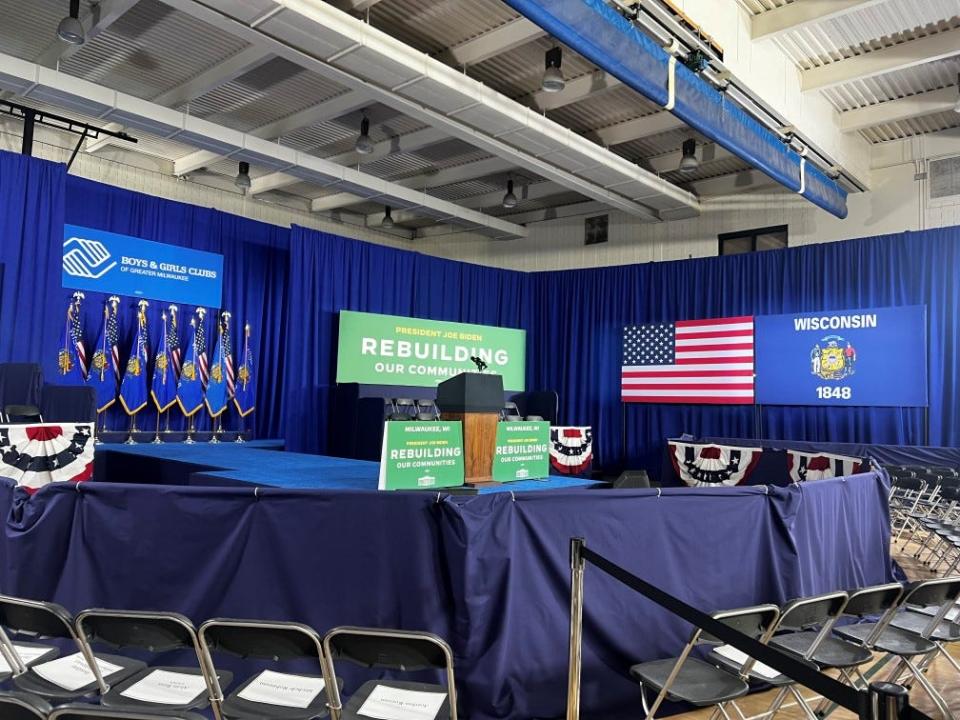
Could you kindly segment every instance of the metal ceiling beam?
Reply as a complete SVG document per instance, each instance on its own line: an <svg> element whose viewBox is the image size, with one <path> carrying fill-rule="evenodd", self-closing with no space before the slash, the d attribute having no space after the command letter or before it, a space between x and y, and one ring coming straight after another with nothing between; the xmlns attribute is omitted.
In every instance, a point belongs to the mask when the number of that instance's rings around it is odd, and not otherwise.
<svg viewBox="0 0 960 720"><path fill-rule="evenodd" d="M182 84L166 91L153 99L157 104L176 108L197 98L245 74L266 62L272 55L261 47L251 46L239 52L222 62L210 68Z"/></svg>
<svg viewBox="0 0 960 720"><path fill-rule="evenodd" d="M402 136L398 136L375 144L373 152L366 155L362 155L353 151L327 158L331 162L351 167L371 163L395 153L406 152L413 152L424 147L443 141L448 136L434 128L427 128ZM300 182L301 179L282 173L273 173L256 179L252 182L251 193L255 195L272 190L279 189Z"/></svg>
<svg viewBox="0 0 960 720"><path fill-rule="evenodd" d="M499 237L523 237L527 231L519 226L400 185L186 114L109 88L0 53L0 89L17 91L27 98L56 98L56 105L68 108L86 107L105 122L114 122L167 139L212 149L230 158L250 162L260 167L289 171L312 183L323 186L346 188L355 193L378 198L396 207L420 211L421 216L447 221Z"/></svg>
<svg viewBox="0 0 960 720"><path fill-rule="evenodd" d="M280 138L296 130L339 117L361 108L369 103L369 98L357 91L351 91L250 131L250 134L256 137L270 140ZM210 151L200 150L174 161L174 175L181 176L216 163L224 157Z"/></svg>
<svg viewBox="0 0 960 720"><path fill-rule="evenodd" d="M476 37L449 48L441 54L442 59L456 66L467 66L479 63L514 49L546 35L547 33L525 17L519 17Z"/></svg>
<svg viewBox="0 0 960 720"><path fill-rule="evenodd" d="M80 19L85 31L86 41L85 45L74 45L63 42L56 35L56 28L51 28L52 41L36 60L39 65L56 68L62 62L73 56L132 8L140 0L103 0L98 4L90 6L88 10ZM63 5L65 12L68 4L64 2Z"/></svg>
<svg viewBox="0 0 960 720"><path fill-rule="evenodd" d="M838 17L853 11L879 4L886 0L802 0L751 16L751 36L753 40L774 37L798 29L807 25Z"/></svg>
<svg viewBox="0 0 960 720"><path fill-rule="evenodd" d="M893 46L859 55L840 61L803 71L801 75L802 90L805 92L833 87L852 81L889 73L942 59L960 54L960 27L901 43Z"/></svg>
<svg viewBox="0 0 960 720"><path fill-rule="evenodd" d="M646 137L687 127L684 122L668 111L661 111L656 113L595 130L587 133L587 137L607 147L621 144Z"/></svg>
<svg viewBox="0 0 960 720"><path fill-rule="evenodd" d="M885 124L945 111L952 110L960 98L960 87L949 87L847 111L840 114L838 126L842 132L853 132Z"/></svg>
<svg viewBox="0 0 960 720"><path fill-rule="evenodd" d="M397 181L396 184L420 190L427 190L509 171L515 168L512 164L500 158L489 158L489 159L450 168ZM322 212L359 203L366 202L368 198L349 193L338 193L315 199L311 208L313 212Z"/></svg>
<svg viewBox="0 0 960 720"><path fill-rule="evenodd" d="M747 193L762 189L767 190L774 188L783 188L779 184L761 171L756 169L751 169L718 177L695 181L690 184L698 195L702 198L707 197L715 197ZM784 188L784 194L788 193Z"/></svg>
<svg viewBox="0 0 960 720"><path fill-rule="evenodd" d="M255 28L238 19L250 16L240 0L216 0L218 11L195 0L160 0L252 44L262 44L276 54L343 85L366 92L373 99L422 122L445 130L448 134L589 197L649 221L660 221L660 214L643 203L643 199L655 196L697 210L699 202L696 197L560 126L440 62L417 51L385 33L319 0L284 0L283 6ZM490 117L483 124L498 122L511 128L507 133L484 132L466 120L482 114ZM465 105L447 110L436 100L424 101L418 92L432 93L436 99L474 98ZM615 182L627 192L613 192L591 178L613 174L623 177L623 183ZM394 79L393 83L366 79L371 72ZM539 152L521 149L529 144L540 145Z"/></svg>

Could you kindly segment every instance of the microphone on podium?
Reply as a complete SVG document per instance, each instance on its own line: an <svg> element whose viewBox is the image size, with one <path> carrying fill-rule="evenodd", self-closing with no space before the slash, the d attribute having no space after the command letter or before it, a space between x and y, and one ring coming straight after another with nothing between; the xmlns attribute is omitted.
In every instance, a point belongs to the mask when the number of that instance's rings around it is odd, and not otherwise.
<svg viewBox="0 0 960 720"><path fill-rule="evenodd" d="M479 372L483 372L488 366L486 362L480 357L471 356L470 359L476 366Z"/></svg>

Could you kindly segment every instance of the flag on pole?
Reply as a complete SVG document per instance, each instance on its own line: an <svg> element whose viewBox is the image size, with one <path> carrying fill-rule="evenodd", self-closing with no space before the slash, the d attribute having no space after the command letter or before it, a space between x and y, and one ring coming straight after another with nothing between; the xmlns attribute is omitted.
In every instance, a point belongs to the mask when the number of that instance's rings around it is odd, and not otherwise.
<svg viewBox="0 0 960 720"><path fill-rule="evenodd" d="M245 417L255 410L255 373L254 362L250 346L250 325L246 324L244 330L244 346L242 358L237 374L237 383L234 403L241 417Z"/></svg>
<svg viewBox="0 0 960 720"><path fill-rule="evenodd" d="M97 399L97 409L100 414L114 404L116 398L120 375L119 364L117 315L119 300L118 296L111 296L104 304L103 321L94 352L87 380L90 385L94 387Z"/></svg>
<svg viewBox="0 0 960 720"><path fill-rule="evenodd" d="M147 403L148 398L147 383L147 372L149 349L149 341L146 316L145 312L148 305L147 300L140 300L138 304L137 321L137 329L131 347L130 354L121 383L120 394L120 401L127 415L134 415L142 409Z"/></svg>
<svg viewBox="0 0 960 720"><path fill-rule="evenodd" d="M206 388L205 400L208 412L214 419L226 410L230 398L229 387L230 383L228 379L232 369L232 360L228 361L230 357L229 321L231 316L230 312L222 312L219 321L219 334L209 372L209 378Z"/></svg>
<svg viewBox="0 0 960 720"><path fill-rule="evenodd" d="M179 378L177 393L177 401L184 415L191 418L203 405L203 382L200 370L200 358L206 356L205 339L203 328L205 308L197 308L196 317L191 318L190 325L193 330Z"/></svg>
<svg viewBox="0 0 960 720"><path fill-rule="evenodd" d="M169 322L166 334L167 338L167 343L174 372L176 377L179 378L181 371L181 351L179 335L179 322L178 315L179 309L177 305L171 304L168 308Z"/></svg>
<svg viewBox="0 0 960 720"><path fill-rule="evenodd" d="M151 396L158 411L162 413L176 402L177 388L177 379L169 344L169 323L167 314L163 312L162 319L164 327L160 347L156 355L152 380Z"/></svg>
<svg viewBox="0 0 960 720"><path fill-rule="evenodd" d="M76 291L72 296L67 308L62 340L58 353L58 368L61 384L83 384L87 379L86 358L86 352L82 337L81 314L81 303L85 296L82 292Z"/></svg>

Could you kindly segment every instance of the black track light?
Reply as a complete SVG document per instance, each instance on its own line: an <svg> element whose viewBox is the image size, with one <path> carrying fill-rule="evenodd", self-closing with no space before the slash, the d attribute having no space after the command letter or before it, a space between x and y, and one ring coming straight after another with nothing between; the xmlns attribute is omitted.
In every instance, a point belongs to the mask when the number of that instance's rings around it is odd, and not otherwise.
<svg viewBox="0 0 960 720"><path fill-rule="evenodd" d="M370 123L368 118L364 115L361 121L360 133L355 143L355 151L362 155L368 155L374 152L374 144L369 135L369 129Z"/></svg>
<svg viewBox="0 0 960 720"><path fill-rule="evenodd" d="M380 226L384 229L390 229L394 227L394 222L392 218L390 206L385 206L385 210L383 219Z"/></svg>
<svg viewBox="0 0 960 720"><path fill-rule="evenodd" d="M79 19L79 0L70 0L69 7L69 14L61 20L58 26L57 33L60 39L68 43L75 45L82 45L85 41L85 31L82 24Z"/></svg>
<svg viewBox="0 0 960 720"><path fill-rule="evenodd" d="M682 157L679 166L679 170L683 172L691 172L695 170L699 167L699 162L696 156L696 140L691 138L683 142L682 149Z"/></svg>
<svg viewBox="0 0 960 720"><path fill-rule="evenodd" d="M245 192L251 188L251 179L249 174L250 166L248 162L242 161L239 164L238 173L234 181L235 186L239 188Z"/></svg>
<svg viewBox="0 0 960 720"><path fill-rule="evenodd" d="M514 183L512 179L507 181L507 190L502 201L502 205L504 208L511 209L516 207L518 203L517 197L514 193Z"/></svg>
<svg viewBox="0 0 960 720"><path fill-rule="evenodd" d="M542 90L553 93L562 91L565 86L565 81L561 71L562 57L562 51L560 47L554 47L546 52L545 57L545 70L542 81Z"/></svg>

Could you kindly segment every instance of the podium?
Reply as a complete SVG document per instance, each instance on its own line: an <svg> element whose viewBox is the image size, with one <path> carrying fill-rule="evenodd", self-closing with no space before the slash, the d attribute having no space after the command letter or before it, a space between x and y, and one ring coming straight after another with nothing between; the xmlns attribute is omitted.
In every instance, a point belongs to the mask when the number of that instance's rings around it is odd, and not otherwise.
<svg viewBox="0 0 960 720"><path fill-rule="evenodd" d="M444 420L461 421L463 429L465 482L470 484L492 483L492 467L495 450L497 426L504 396L502 379L501 375L464 372L439 384L436 401Z"/></svg>

